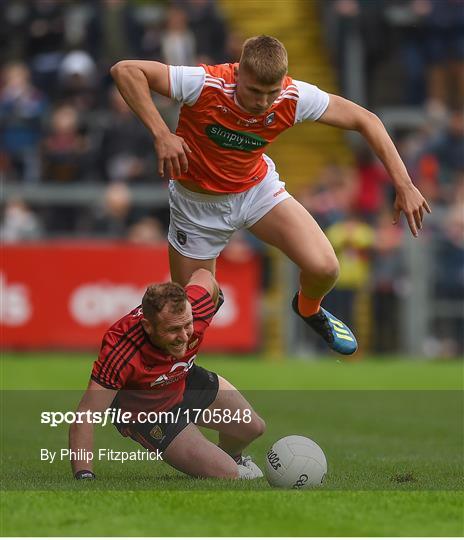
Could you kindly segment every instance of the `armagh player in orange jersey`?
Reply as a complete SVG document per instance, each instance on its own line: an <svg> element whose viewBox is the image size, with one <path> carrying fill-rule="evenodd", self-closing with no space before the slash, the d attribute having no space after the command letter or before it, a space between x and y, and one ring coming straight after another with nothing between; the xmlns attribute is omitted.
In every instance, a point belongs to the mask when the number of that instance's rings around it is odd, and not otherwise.
<svg viewBox="0 0 464 540"><path fill-rule="evenodd" d="M379 118L367 110L341 97L329 94L308 83L292 79L287 73L287 53L281 42L271 36L258 36L245 41L239 63L197 67L169 66L156 62L135 60L121 61L110 70L124 99L153 135L160 175L170 178L170 196L171 218L168 238L172 279L184 285L192 272L201 267L215 272L215 260L235 230L245 228L261 240L280 249L300 268L300 289L293 299L293 310L324 339L331 348L343 354L352 354L358 348L355 337L346 325L321 307L321 301L336 283L339 265L331 245L313 218L285 189L272 162L264 153L265 148L282 132L299 122L310 120L349 130L355 130L362 134L386 168L395 186L394 222L398 222L401 211L405 214L412 233L416 237L429 206L412 182L394 145ZM171 133L153 103L150 90L182 103L177 132Z"/></svg>

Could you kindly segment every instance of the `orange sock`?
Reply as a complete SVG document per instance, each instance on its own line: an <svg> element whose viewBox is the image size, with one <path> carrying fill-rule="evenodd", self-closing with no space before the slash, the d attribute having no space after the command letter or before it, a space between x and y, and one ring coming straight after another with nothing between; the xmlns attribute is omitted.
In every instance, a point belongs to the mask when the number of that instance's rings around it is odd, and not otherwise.
<svg viewBox="0 0 464 540"><path fill-rule="evenodd" d="M308 317L315 314L319 311L322 300L322 298L316 299L309 298L305 297L300 289L298 296L298 310L300 314L304 317Z"/></svg>

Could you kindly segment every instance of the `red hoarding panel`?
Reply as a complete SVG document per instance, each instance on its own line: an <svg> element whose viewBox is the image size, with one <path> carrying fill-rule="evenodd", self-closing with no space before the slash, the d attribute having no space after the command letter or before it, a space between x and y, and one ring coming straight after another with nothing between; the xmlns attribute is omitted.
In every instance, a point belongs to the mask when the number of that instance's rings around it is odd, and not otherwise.
<svg viewBox="0 0 464 540"><path fill-rule="evenodd" d="M150 247L130 245L122 243L41 243L39 244L5 246L2 250L2 266L0 275L1 299L0 322L2 347L19 349L42 348L98 348L103 334L110 325L140 303L144 290L149 283L170 280L166 246ZM256 307L259 287L259 265L256 259L240 262L219 259L217 276L227 300L208 331L203 350L252 350L257 347L259 327Z"/></svg>

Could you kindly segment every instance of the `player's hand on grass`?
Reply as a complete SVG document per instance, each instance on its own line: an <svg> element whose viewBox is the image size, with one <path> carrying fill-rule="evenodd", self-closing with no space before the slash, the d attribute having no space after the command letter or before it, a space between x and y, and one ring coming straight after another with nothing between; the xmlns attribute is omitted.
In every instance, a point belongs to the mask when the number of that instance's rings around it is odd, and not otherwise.
<svg viewBox="0 0 464 540"><path fill-rule="evenodd" d="M422 224L425 212L431 213L431 210L427 202L418 189L411 183L405 187L397 190L394 206L394 214L393 223L398 224L401 212L405 214L410 229L413 235L417 238L418 232L422 227Z"/></svg>
<svg viewBox="0 0 464 540"><path fill-rule="evenodd" d="M95 474L91 471L87 470L81 470L76 472L74 476L76 480L92 480L96 479L96 478Z"/></svg>
<svg viewBox="0 0 464 540"><path fill-rule="evenodd" d="M170 132L157 138L154 143L156 152L158 159L158 171L161 177L168 178L175 176L180 176L182 172L187 172L188 168L188 160L187 155L192 152L184 139Z"/></svg>

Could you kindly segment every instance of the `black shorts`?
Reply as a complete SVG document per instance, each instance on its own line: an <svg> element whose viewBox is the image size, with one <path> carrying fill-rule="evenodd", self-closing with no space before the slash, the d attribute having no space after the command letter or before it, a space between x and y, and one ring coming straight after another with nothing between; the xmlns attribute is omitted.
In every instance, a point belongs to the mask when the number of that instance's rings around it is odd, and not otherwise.
<svg viewBox="0 0 464 540"><path fill-rule="evenodd" d="M122 435L131 438L150 451L164 451L174 439L188 424L188 418L193 419L194 415L189 415L183 414L183 411L192 409L199 410L203 410L209 407L216 398L219 386L219 382L217 374L194 364L186 378L186 385L182 401L169 411L177 421L162 422L150 423L150 422L134 424L115 424L115 426Z"/></svg>

